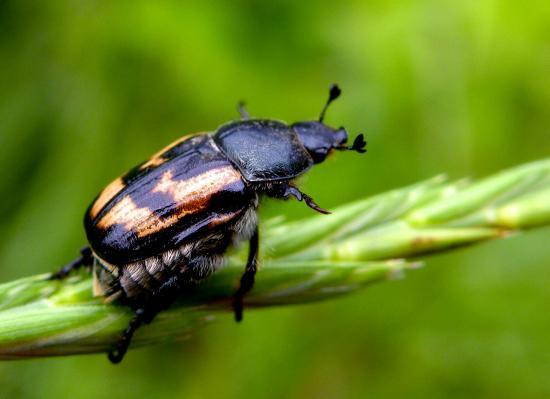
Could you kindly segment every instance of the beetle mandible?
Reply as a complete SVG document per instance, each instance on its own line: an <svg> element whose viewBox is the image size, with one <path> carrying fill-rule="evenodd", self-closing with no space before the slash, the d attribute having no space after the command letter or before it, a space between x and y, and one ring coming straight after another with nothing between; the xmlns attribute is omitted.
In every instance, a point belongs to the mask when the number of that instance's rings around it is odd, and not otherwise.
<svg viewBox="0 0 550 399"><path fill-rule="evenodd" d="M294 185L294 180L314 165L322 162L334 150L350 150L364 153L366 144L362 134L358 135L351 146L346 145L348 134L344 128L335 129L323 123L327 107L342 93L337 85L332 85L326 102L317 121L302 121L290 125L271 119L250 119L243 105L238 106L242 119L224 124L215 131L183 137L157 153L108 185L94 200L85 213L84 224L89 245L81 250L81 256L52 275L52 279L63 279L73 270L85 266L91 268L94 279L94 294L108 301L119 301L131 307L135 314L114 348L109 351L108 357L114 364L121 361L137 328L148 323L189 287L205 279L222 265L224 254L229 246L249 240L249 255L233 304L236 321L242 320L244 295L253 287L257 266L259 241L257 211L260 195L281 199L293 197L320 213L328 213Z"/></svg>

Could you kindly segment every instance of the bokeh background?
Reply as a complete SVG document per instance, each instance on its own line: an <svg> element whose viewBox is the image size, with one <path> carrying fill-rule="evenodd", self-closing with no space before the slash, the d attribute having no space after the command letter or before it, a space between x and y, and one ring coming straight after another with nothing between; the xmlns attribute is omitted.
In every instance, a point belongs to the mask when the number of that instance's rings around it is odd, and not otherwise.
<svg viewBox="0 0 550 399"><path fill-rule="evenodd" d="M213 129L236 116L236 101L246 99L251 115L290 121L315 118L326 98L328 83L339 82L344 95L330 110L326 121L367 135L370 150L366 156L340 155L312 171L302 184L325 208L447 172L452 178L477 177L550 155L550 4L547 0L355 1L333 4L311 1L119 1L0 1L0 282L53 269L73 258L85 240L81 222L87 204L107 182L184 133ZM550 271L549 230L542 230L428 259L426 268L409 273L406 279L374 286L359 294L321 304L248 312L242 326L232 322L230 315L196 332L189 340L132 351L121 365L113 368L103 355L0 363L0 398L97 398L110 397L199 398L203 397L330 398L538 398L550 396ZM266 202L261 211L263 219L283 213L294 219L311 213L301 204Z"/></svg>

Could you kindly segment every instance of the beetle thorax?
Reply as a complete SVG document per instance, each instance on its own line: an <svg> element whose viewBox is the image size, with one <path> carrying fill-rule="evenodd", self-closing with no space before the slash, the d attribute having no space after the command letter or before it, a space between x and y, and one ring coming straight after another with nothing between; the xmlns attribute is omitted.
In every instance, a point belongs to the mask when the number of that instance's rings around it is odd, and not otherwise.
<svg viewBox="0 0 550 399"><path fill-rule="evenodd" d="M281 180L288 180L304 173L313 165L313 161L301 142L296 132L284 123L272 120L245 120L227 124L220 127L214 136L214 140L220 149L237 168L248 182L261 182Z"/></svg>

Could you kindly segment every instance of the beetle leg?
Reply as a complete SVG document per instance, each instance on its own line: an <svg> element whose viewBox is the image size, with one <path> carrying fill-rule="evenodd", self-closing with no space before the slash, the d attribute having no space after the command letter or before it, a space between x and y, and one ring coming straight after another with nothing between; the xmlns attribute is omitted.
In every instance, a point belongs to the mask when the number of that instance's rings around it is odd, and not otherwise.
<svg viewBox="0 0 550 399"><path fill-rule="evenodd" d="M303 193L297 188L291 185L287 185L283 194L283 198L287 198L293 196L299 201L305 201L306 205L318 212L324 214L330 214L331 212L324 209L317 205L313 199L309 196L307 194Z"/></svg>
<svg viewBox="0 0 550 399"><path fill-rule="evenodd" d="M140 308L135 311L134 317L130 321L127 327L120 338L115 347L108 352L108 358L113 364L117 364L121 362L128 349L130 343L134 333L142 324L146 322L146 319L152 320L152 317L150 315L146 318L146 312L144 308Z"/></svg>
<svg viewBox="0 0 550 399"><path fill-rule="evenodd" d="M246 108L246 105L244 101L240 101L237 106L237 109L240 115L242 120L248 120L250 117L248 112Z"/></svg>
<svg viewBox="0 0 550 399"><path fill-rule="evenodd" d="M257 226L250 240L249 254L245 270L240 280L240 286L234 296L233 306L235 314L235 319L238 323L242 320L243 314L243 298L252 288L254 284L255 276L257 269L257 261L259 245L259 234Z"/></svg>
<svg viewBox="0 0 550 399"><path fill-rule="evenodd" d="M85 266L92 266L93 262L93 256L90 247L85 247L80 250L81 256L61 268L56 272L51 274L50 279L64 279L69 275L71 271L80 269L80 267Z"/></svg>
<svg viewBox="0 0 550 399"><path fill-rule="evenodd" d="M134 317L132 318L116 344L108 353L108 358L112 363L117 364L121 362L125 355L128 349L135 331L143 324L147 324L151 323L158 313L167 308L176 300L179 292L183 288L179 280L178 276L173 276L160 286L147 306L136 307Z"/></svg>

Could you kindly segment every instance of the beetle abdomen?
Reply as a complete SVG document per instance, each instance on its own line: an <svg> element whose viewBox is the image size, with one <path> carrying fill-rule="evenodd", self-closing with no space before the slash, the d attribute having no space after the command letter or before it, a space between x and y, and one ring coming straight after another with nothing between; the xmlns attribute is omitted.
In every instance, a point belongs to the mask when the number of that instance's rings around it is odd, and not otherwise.
<svg viewBox="0 0 550 399"><path fill-rule="evenodd" d="M196 283L207 278L223 264L223 256L228 246L249 239L257 225L256 208L251 207L233 222L225 225L216 231L201 238L176 248L142 260L118 266L110 264L95 254L94 271L94 295L103 296L108 301L122 298L134 303L151 300L164 284L174 278L187 283Z"/></svg>

